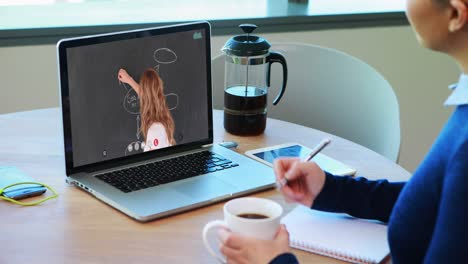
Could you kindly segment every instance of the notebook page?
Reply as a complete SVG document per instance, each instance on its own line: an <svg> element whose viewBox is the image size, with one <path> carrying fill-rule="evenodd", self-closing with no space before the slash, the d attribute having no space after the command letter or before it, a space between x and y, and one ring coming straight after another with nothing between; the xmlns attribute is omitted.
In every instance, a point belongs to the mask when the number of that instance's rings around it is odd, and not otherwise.
<svg viewBox="0 0 468 264"><path fill-rule="evenodd" d="M362 262L368 262L377 263L383 260L389 253L389 249L387 239L387 226L381 223L374 221L369 221L353 218L345 214L330 213L313 210L303 206L298 206L282 219L282 223L286 225L290 235L291 245L302 249L321 252L329 255L344 256L349 259L362 260Z"/></svg>

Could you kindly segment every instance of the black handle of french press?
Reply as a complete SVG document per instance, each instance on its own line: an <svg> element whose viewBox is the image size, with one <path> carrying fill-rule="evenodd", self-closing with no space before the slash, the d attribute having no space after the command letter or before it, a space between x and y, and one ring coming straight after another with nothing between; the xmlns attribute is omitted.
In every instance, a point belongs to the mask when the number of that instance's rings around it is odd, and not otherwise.
<svg viewBox="0 0 468 264"><path fill-rule="evenodd" d="M249 34L253 32L257 27L255 24L242 24L238 26L245 32L243 33Z"/></svg>
<svg viewBox="0 0 468 264"><path fill-rule="evenodd" d="M287 65L286 61L282 54L281 54L277 52L270 52L269 56L267 58L268 63L269 63L267 71L267 86L270 87L271 69L272 62L273 63L277 62L282 65L283 73L283 81L281 90L280 90L278 95L274 100L272 105L276 105L280 100L284 94L286 88L288 72Z"/></svg>

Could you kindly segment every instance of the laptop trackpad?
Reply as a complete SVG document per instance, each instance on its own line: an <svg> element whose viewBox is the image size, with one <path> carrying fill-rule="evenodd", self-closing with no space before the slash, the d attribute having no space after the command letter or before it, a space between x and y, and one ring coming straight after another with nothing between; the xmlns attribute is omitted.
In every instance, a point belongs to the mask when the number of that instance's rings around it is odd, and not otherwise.
<svg viewBox="0 0 468 264"><path fill-rule="evenodd" d="M234 193L239 189L234 186L224 182L211 175L203 175L205 176L200 176L179 182L171 186L176 190L184 194L197 200L207 200L222 196Z"/></svg>

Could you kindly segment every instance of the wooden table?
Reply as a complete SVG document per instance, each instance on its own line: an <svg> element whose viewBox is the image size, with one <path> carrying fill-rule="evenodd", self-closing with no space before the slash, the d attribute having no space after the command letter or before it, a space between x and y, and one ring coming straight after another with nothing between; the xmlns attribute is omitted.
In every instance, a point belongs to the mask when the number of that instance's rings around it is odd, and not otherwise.
<svg viewBox="0 0 468 264"><path fill-rule="evenodd" d="M60 196L39 206L24 207L0 201L0 263L178 263L216 263L204 247L201 237L201 231L206 222L216 219L222 219L222 207L224 202L147 223L138 223L80 190L65 183L65 173L60 113L58 108L31 111L0 115L0 165L11 165L16 166L37 180L50 185L58 191ZM266 132L262 135L253 137L236 137L224 131L222 111L214 110L214 141L218 142L234 140L239 142L238 152L242 153L249 149L289 142L298 142L308 146L313 146L325 136L330 136L334 142L322 152L357 169L358 174L372 179L385 178L395 181L409 179L409 173L396 164L375 152L351 142L313 129L278 120L268 119ZM302 263L344 263L337 260L295 250L296 254ZM293 205L285 203L277 191L271 190L251 195L276 200L284 206L286 212L292 209Z"/></svg>

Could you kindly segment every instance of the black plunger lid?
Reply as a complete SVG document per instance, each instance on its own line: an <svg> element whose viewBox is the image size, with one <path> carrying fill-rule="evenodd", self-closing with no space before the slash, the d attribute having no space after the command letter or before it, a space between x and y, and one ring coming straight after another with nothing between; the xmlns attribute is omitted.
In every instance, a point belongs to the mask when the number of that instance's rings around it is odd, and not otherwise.
<svg viewBox="0 0 468 264"><path fill-rule="evenodd" d="M227 41L222 49L227 55L231 55L243 57L264 55L268 53L271 45L268 41L261 37L253 35L249 35L258 27L253 24L242 24L238 26L247 34L235 36L231 38Z"/></svg>

